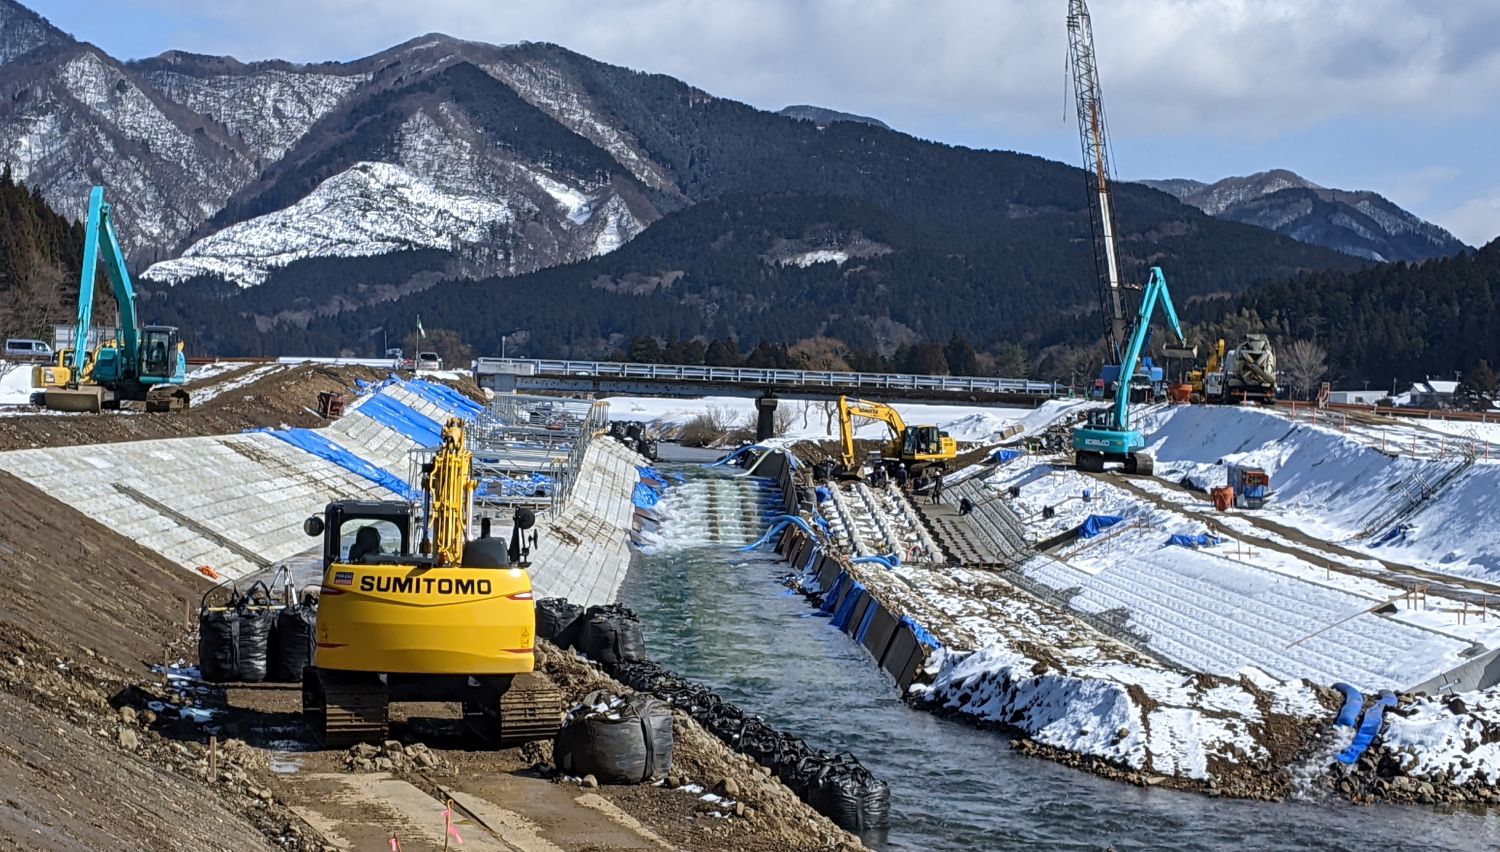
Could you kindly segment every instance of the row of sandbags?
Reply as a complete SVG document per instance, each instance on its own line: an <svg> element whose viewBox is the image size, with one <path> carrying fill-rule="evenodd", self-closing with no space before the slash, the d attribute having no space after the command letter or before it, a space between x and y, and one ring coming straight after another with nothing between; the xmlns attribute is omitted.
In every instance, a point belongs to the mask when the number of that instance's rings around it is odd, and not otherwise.
<svg viewBox="0 0 1500 852"><path fill-rule="evenodd" d="M639 421L611 421L609 429L609 436L650 460L655 461L658 456L658 439L646 435L645 424Z"/></svg>
<svg viewBox="0 0 1500 852"><path fill-rule="evenodd" d="M278 604L265 584L258 582L242 593L234 584L227 585L228 597L223 605L209 606L208 597L227 587L218 587L206 593L200 606L198 648L200 678L209 682L300 682L304 668L311 664L316 640L317 596L309 594L293 604Z"/></svg>
<svg viewBox="0 0 1500 852"><path fill-rule="evenodd" d="M646 656L642 626L632 609L620 604L596 605L586 609L563 598L547 598L536 602L536 634L563 649L575 649L602 665L611 666L627 661L644 660Z"/></svg>
<svg viewBox="0 0 1500 852"><path fill-rule="evenodd" d="M619 604L584 608L560 597L537 601L537 635L563 648L574 648L601 665L622 683L678 706L728 744L768 768L814 808L850 831L887 828L889 821L889 789L853 756L812 749L803 739L778 731L757 716L749 715L705 687L680 678L646 658L641 624L631 609Z"/></svg>
<svg viewBox="0 0 1500 852"><path fill-rule="evenodd" d="M684 711L733 748L764 765L811 806L850 832L887 828L890 822L889 785L878 779L851 754L835 754L813 748L800 738L775 729L758 716L747 714L702 685L680 678L650 660L626 661L611 668L614 677L630 687L656 695Z"/></svg>
<svg viewBox="0 0 1500 852"><path fill-rule="evenodd" d="M666 777L670 770L674 743L671 709L666 703L646 695L619 696L598 691L588 694L580 704L571 709L554 742L554 762L560 772L577 777L592 775L600 784L624 784L653 783Z"/></svg>

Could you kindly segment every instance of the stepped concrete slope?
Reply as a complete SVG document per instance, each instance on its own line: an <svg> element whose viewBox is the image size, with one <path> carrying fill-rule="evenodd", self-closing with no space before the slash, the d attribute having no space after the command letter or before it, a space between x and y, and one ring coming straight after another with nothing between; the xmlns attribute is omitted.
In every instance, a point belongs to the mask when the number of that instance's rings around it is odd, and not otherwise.
<svg viewBox="0 0 1500 852"><path fill-rule="evenodd" d="M311 550L301 522L335 499L392 499L398 496L392 489L408 479L412 452L423 448L414 435L433 432L451 416L471 415L477 405L435 393L424 383L394 380L367 387L339 421L312 433L350 454L339 463L311 453L268 432L0 452L0 468L23 478L50 495L190 570L208 567L221 578L238 579L262 573ZM565 595L586 605L612 601L629 564L628 540L633 517L630 495L637 480L639 457L612 441L593 441L584 456L578 481L564 505L547 513L538 523L539 537L532 568L539 595Z"/></svg>

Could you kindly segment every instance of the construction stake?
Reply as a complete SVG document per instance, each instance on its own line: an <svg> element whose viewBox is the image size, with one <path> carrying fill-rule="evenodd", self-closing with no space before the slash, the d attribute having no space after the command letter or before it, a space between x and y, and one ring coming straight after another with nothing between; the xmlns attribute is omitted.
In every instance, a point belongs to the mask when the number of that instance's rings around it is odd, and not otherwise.
<svg viewBox="0 0 1500 852"><path fill-rule="evenodd" d="M209 767L210 783L217 783L218 776L217 767L217 739L216 735L211 735L209 746Z"/></svg>

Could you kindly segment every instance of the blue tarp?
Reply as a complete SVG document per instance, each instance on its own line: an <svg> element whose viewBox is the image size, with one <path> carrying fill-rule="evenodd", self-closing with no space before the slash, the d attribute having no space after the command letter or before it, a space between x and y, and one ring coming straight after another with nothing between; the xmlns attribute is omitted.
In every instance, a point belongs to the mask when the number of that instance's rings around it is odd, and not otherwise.
<svg viewBox="0 0 1500 852"><path fill-rule="evenodd" d="M632 499L635 506L645 509L649 509L654 507L660 499L660 493L645 483L637 483L634 490Z"/></svg>
<svg viewBox="0 0 1500 852"><path fill-rule="evenodd" d="M940 649L944 646L924 628L908 615L903 615L900 620L900 623L909 627L912 631L915 638L923 644L935 649Z"/></svg>
<svg viewBox="0 0 1500 852"><path fill-rule="evenodd" d="M1122 521L1122 517L1118 516L1096 515L1090 515L1079 528L1078 534L1080 538L1091 538L1098 535L1104 530Z"/></svg>
<svg viewBox="0 0 1500 852"><path fill-rule="evenodd" d="M397 378L397 382L406 389L416 394L425 400L439 406L452 415L465 420L474 420L483 410L483 406L454 389L445 385L419 379L403 380Z"/></svg>
<svg viewBox="0 0 1500 852"><path fill-rule="evenodd" d="M849 581L849 575L845 572L841 571L830 589L824 595L823 600L820 606L819 613L825 615L831 613L832 607L844 585Z"/></svg>
<svg viewBox="0 0 1500 852"><path fill-rule="evenodd" d="M1003 449L998 449L991 455L991 459L1001 464L1009 462L1017 458L1021 455L1020 451L1012 449Z"/></svg>
<svg viewBox="0 0 1500 852"><path fill-rule="evenodd" d="M1354 687L1345 683L1334 683L1333 688L1344 694L1344 701L1334 723L1337 726L1354 728L1357 724L1359 715L1364 703L1364 696Z"/></svg>
<svg viewBox="0 0 1500 852"><path fill-rule="evenodd" d="M1346 765L1352 765L1357 762L1364 752L1378 735L1383 725L1383 715L1386 709L1396 706L1397 702L1396 696L1389 690L1383 690L1379 700L1366 711L1354 738L1347 748L1337 756L1337 760Z"/></svg>
<svg viewBox="0 0 1500 852"><path fill-rule="evenodd" d="M900 560L899 555L893 554L888 555L874 555L859 557L850 560L852 564L878 564L889 569L893 569L900 564Z"/></svg>
<svg viewBox="0 0 1500 852"><path fill-rule="evenodd" d="M831 488L825 485L820 485L815 488L816 501L820 504L829 501L833 499Z"/></svg>
<svg viewBox="0 0 1500 852"><path fill-rule="evenodd" d="M814 514L814 522L823 530L825 534L831 536L832 535L830 526L827 520L820 514Z"/></svg>
<svg viewBox="0 0 1500 852"><path fill-rule="evenodd" d="M382 486L404 498L414 497L403 479L388 471L375 466L310 429L260 430L301 449L333 463Z"/></svg>
<svg viewBox="0 0 1500 852"><path fill-rule="evenodd" d="M855 641L862 644L868 630L879 607L873 604L867 608L861 621L853 635Z"/></svg>
<svg viewBox="0 0 1500 852"><path fill-rule="evenodd" d="M421 446L427 448L437 448L441 443L441 425L411 408L386 396L377 393L364 402L357 410L361 413L413 440Z"/></svg>
<svg viewBox="0 0 1500 852"><path fill-rule="evenodd" d="M642 479L655 484L661 488L669 486L667 480L654 467L646 466L637 466L638 472Z"/></svg>
<svg viewBox="0 0 1500 852"><path fill-rule="evenodd" d="M853 613L861 598L868 593L866 589L858 580L851 580L849 590L832 619L831 626L848 633Z"/></svg>
<svg viewBox="0 0 1500 852"><path fill-rule="evenodd" d="M1217 545L1223 542L1221 538L1206 534L1192 535L1178 534L1171 536L1167 544L1190 548L1194 548Z"/></svg>

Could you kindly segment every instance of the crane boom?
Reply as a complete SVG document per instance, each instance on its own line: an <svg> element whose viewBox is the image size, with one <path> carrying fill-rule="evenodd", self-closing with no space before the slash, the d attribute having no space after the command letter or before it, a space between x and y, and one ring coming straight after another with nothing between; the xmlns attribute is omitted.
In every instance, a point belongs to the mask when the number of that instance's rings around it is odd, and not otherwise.
<svg viewBox="0 0 1500 852"><path fill-rule="evenodd" d="M1114 363L1120 362L1126 335L1126 317L1121 291L1122 283L1116 243L1116 230L1106 124L1092 32L1091 19L1085 0L1069 0L1067 23L1069 35L1069 54L1083 159L1095 263L1101 302L1101 311L1108 319L1105 329L1106 340Z"/></svg>

